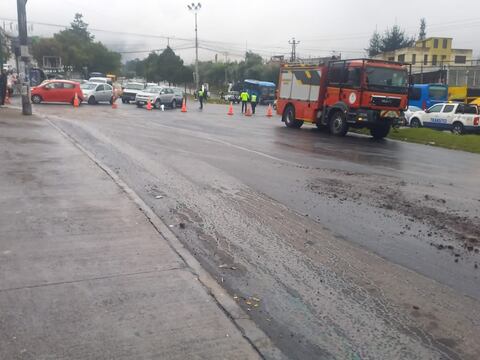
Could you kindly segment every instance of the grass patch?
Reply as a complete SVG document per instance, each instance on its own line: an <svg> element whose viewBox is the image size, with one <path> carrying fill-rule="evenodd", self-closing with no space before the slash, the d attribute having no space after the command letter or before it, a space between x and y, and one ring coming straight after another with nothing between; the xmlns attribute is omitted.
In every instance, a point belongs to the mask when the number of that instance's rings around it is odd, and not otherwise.
<svg viewBox="0 0 480 360"><path fill-rule="evenodd" d="M455 135L447 131L441 131L425 128L406 128L394 129L392 128L387 138L402 141L427 145L439 147L456 150L460 150L475 153L480 153L480 134ZM365 128L358 129L351 128L349 131L368 136L370 136L370 130Z"/></svg>
<svg viewBox="0 0 480 360"><path fill-rule="evenodd" d="M449 132L443 131L439 131L426 128L402 128L397 130L392 128L387 138L403 141L441 147L449 149L460 150L476 153L480 153L480 136L476 134L460 135L455 135Z"/></svg>

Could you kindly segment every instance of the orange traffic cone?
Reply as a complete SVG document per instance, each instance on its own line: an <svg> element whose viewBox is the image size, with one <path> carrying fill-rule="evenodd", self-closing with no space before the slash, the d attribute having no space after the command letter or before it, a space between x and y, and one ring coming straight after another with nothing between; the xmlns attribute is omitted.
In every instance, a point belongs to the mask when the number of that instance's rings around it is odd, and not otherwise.
<svg viewBox="0 0 480 360"><path fill-rule="evenodd" d="M182 102L182 106L181 111L183 113L187 112L186 103L185 97Z"/></svg>
<svg viewBox="0 0 480 360"><path fill-rule="evenodd" d="M267 109L267 113L266 116L268 117L272 117L273 115L272 106L270 103Z"/></svg>
<svg viewBox="0 0 480 360"><path fill-rule="evenodd" d="M78 108L80 104L77 93L75 93L74 101L73 102L73 106L76 108Z"/></svg>
<svg viewBox="0 0 480 360"><path fill-rule="evenodd" d="M247 103L246 107L245 116L252 116L251 108L249 103Z"/></svg>
<svg viewBox="0 0 480 360"><path fill-rule="evenodd" d="M151 109L152 111L152 106L151 101L152 100L148 99L146 107L146 109L150 111Z"/></svg>
<svg viewBox="0 0 480 360"><path fill-rule="evenodd" d="M232 102L230 102L229 109L227 115L234 115L233 106Z"/></svg>

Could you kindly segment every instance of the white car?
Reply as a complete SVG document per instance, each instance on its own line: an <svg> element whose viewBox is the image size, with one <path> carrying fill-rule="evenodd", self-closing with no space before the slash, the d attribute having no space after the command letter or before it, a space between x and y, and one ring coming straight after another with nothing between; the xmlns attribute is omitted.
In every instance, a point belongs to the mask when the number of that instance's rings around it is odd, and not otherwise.
<svg viewBox="0 0 480 360"><path fill-rule="evenodd" d="M440 103L442 104L437 104L424 111L415 112L410 119L410 127L425 127L440 130L449 130L456 134L463 134L467 132L480 132L480 117L478 107L475 105L460 103Z"/></svg>
<svg viewBox="0 0 480 360"><path fill-rule="evenodd" d="M408 106L407 110L403 112L404 122L405 122L405 126L409 126L410 124L410 120L415 112L424 111L420 108L415 106Z"/></svg>
<svg viewBox="0 0 480 360"><path fill-rule="evenodd" d="M134 102L137 94L145 90L145 85L144 83L136 82L128 82L123 89L122 96L121 95L122 101L123 103L127 103Z"/></svg>
<svg viewBox="0 0 480 360"><path fill-rule="evenodd" d="M113 87L105 83L100 83L88 82L80 85L84 96L85 101L87 101L89 105L94 105L100 102L109 102L111 105L113 101Z"/></svg>

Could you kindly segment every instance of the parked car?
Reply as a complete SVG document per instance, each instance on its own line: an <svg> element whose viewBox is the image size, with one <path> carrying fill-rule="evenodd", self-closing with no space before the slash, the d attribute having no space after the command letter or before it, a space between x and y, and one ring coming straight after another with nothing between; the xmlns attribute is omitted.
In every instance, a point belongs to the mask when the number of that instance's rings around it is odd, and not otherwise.
<svg viewBox="0 0 480 360"><path fill-rule="evenodd" d="M112 79L107 77L92 77L90 78L89 78L88 82L102 83L106 83L110 85L112 85Z"/></svg>
<svg viewBox="0 0 480 360"><path fill-rule="evenodd" d="M123 103L127 103L134 102L137 94L145 90L145 86L143 83L137 82L128 82L124 87L123 92L121 97Z"/></svg>
<svg viewBox="0 0 480 360"><path fill-rule="evenodd" d="M444 103L440 104L437 104L424 111L415 112L412 116L410 122L411 127L426 127L441 130L449 130L456 134L463 134L467 132L480 132L480 117L478 107L475 105L460 103Z"/></svg>
<svg viewBox="0 0 480 360"><path fill-rule="evenodd" d="M97 83L93 83L89 82L81 85L81 88L83 92L84 98L90 105L94 105L100 102L106 102L113 103L113 87L108 84Z"/></svg>
<svg viewBox="0 0 480 360"><path fill-rule="evenodd" d="M414 113L419 111L423 111L422 109L416 106L408 106L407 110L403 112L403 125L408 126L410 125L410 120L411 118Z"/></svg>
<svg viewBox="0 0 480 360"><path fill-rule="evenodd" d="M223 96L223 99L228 102L239 103L240 103L240 96L238 91L229 91L228 93Z"/></svg>
<svg viewBox="0 0 480 360"><path fill-rule="evenodd" d="M80 103L85 100L84 99L83 93L79 83L71 81L65 80L51 80L43 82L41 85L31 88L31 99L34 104L39 104L43 102L50 102L73 103L76 93Z"/></svg>
<svg viewBox="0 0 480 360"><path fill-rule="evenodd" d="M139 108L147 104L149 99L155 108L159 108L164 105L174 108L181 106L183 98L183 94L182 90L177 88L159 87L150 87L144 91L137 94L135 102Z"/></svg>

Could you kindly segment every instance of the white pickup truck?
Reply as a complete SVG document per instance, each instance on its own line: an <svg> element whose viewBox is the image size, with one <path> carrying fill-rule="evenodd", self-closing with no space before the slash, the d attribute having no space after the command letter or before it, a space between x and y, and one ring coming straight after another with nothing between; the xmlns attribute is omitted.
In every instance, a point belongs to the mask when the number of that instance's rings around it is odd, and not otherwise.
<svg viewBox="0 0 480 360"><path fill-rule="evenodd" d="M480 132L480 118L478 106L470 104L458 103L441 103L432 106L424 111L418 111L413 114L410 119L410 127L426 127L441 130L449 130L456 134L463 134L469 132Z"/></svg>

